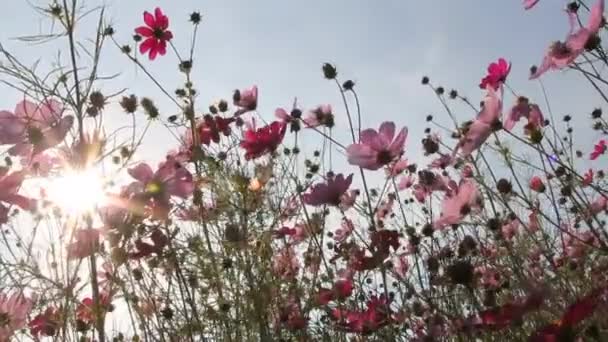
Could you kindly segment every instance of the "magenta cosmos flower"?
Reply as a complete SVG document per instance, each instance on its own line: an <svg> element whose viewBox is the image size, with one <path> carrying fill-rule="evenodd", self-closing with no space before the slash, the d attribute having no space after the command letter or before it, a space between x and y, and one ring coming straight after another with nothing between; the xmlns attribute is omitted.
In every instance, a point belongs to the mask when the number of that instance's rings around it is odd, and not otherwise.
<svg viewBox="0 0 608 342"><path fill-rule="evenodd" d="M539 1L540 0L524 0L523 3L525 9L528 10L534 7Z"/></svg>
<svg viewBox="0 0 608 342"><path fill-rule="evenodd" d="M342 197L351 185L353 176L352 174L345 178L343 174L339 174L334 177L328 178L326 183L319 183L311 187L310 192L303 195L303 199L304 203L314 206L327 205L331 205L338 206L341 202Z"/></svg>
<svg viewBox="0 0 608 342"><path fill-rule="evenodd" d="M140 45L140 53L144 54L148 53L150 60L154 60L158 55L164 56L166 53L167 42L173 38L172 32L168 30L169 20L167 16L163 14L162 10L159 8L155 8L154 15L146 11L144 13L144 18L145 26L141 26L135 29L135 32L144 38L144 40Z"/></svg>
<svg viewBox="0 0 608 342"><path fill-rule="evenodd" d="M20 293L14 293L10 295L0 294L0 341L10 341L12 336L16 331L25 327L27 318L33 306L33 301Z"/></svg>
<svg viewBox="0 0 608 342"><path fill-rule="evenodd" d="M604 154L608 148L606 140L602 139L594 146L594 150L590 155L590 159L592 160L596 160L599 156Z"/></svg>
<svg viewBox="0 0 608 342"><path fill-rule="evenodd" d="M578 18L575 12L568 11L568 15L570 20L570 32L564 42L559 41L551 44L541 64L537 69L530 77L530 79L536 79L548 70L555 69L561 69L571 64L577 57L583 53L588 43L598 32L603 22L604 0L598 0L590 10L590 14L586 28L583 25L576 29Z"/></svg>
<svg viewBox="0 0 608 342"><path fill-rule="evenodd" d="M378 131L371 129L367 129L361 132L360 137L360 143L351 144L346 150L348 157L348 162L352 165L356 165L365 169L372 170L376 170L400 158L403 153L408 131L406 127L402 128L400 132L395 137L395 124L392 122L383 122Z"/></svg>
<svg viewBox="0 0 608 342"><path fill-rule="evenodd" d="M480 85L479 85L481 89L485 89L489 86L493 87L496 90L505 82L507 77L510 72L511 68L511 63L509 63L503 58L499 58L497 62L494 62L489 65L487 69L487 74L481 81Z"/></svg>
<svg viewBox="0 0 608 342"><path fill-rule="evenodd" d="M243 133L243 139L239 145L246 151L245 156L247 160L255 159L262 156L267 153L271 153L275 151L281 143L284 137L287 125L283 122L276 121L264 127L257 129L254 124Z"/></svg>

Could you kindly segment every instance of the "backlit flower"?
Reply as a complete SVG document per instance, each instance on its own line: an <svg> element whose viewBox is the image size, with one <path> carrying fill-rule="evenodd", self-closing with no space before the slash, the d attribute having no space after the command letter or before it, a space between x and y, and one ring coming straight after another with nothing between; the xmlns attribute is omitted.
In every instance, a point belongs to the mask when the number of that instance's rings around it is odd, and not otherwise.
<svg viewBox="0 0 608 342"><path fill-rule="evenodd" d="M345 178L343 174L339 174L335 176L328 178L325 183L319 183L312 186L310 191L302 196L304 203L314 206L327 205L332 205L336 206L340 204L342 197L351 185L353 176L352 174Z"/></svg>
<svg viewBox="0 0 608 342"><path fill-rule="evenodd" d="M33 301L20 293L14 293L10 295L2 293L0 295L0 341L10 341L12 336L16 331L25 327L27 318L33 306Z"/></svg>
<svg viewBox="0 0 608 342"><path fill-rule="evenodd" d="M507 62L504 58L500 58L497 62L494 62L489 65L487 69L487 74L481 81L480 85L479 85L481 89L485 89L489 86L496 90L505 82L507 77L510 72L511 64Z"/></svg>
<svg viewBox="0 0 608 342"><path fill-rule="evenodd" d="M351 144L347 149L348 161L351 165L356 165L365 169L372 170L376 170L397 160L403 153L404 146L408 131L406 127L402 128L400 132L395 136L395 124L392 122L383 122L378 131L371 129L367 129L361 132L360 137L360 143Z"/></svg>
<svg viewBox="0 0 608 342"><path fill-rule="evenodd" d="M286 124L278 121L275 121L268 125L258 129L256 129L254 124L243 133L243 139L239 145L246 151L245 158L248 160L259 158L265 154L274 152L282 142L286 131Z"/></svg>
<svg viewBox="0 0 608 342"><path fill-rule="evenodd" d="M140 45L140 53L144 54L148 53L150 60L154 60L158 55L164 56L166 53L167 44L173 37L172 32L168 30L169 20L167 16L163 14L162 10L159 8L155 8L154 15L148 12L144 12L144 18L145 26L141 26L135 29L135 32L144 38L144 40Z"/></svg>

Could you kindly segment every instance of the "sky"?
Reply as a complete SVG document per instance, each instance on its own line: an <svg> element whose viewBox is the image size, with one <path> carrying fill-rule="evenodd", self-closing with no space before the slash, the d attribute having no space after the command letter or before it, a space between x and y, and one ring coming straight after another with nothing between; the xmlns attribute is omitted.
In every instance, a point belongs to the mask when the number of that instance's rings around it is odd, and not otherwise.
<svg viewBox="0 0 608 342"><path fill-rule="evenodd" d="M290 107L296 96L301 107L308 108L324 103L332 103L338 124L337 135L346 141L346 120L340 98L334 84L322 78L321 65L329 61L337 66L340 80L353 79L362 102L364 127L375 127L387 119L409 127L411 145L417 148L425 126L424 118L429 114L446 117L430 89L420 86L421 76L428 75L434 84L456 89L476 103L484 96L478 85L489 62L503 56L514 64L509 83L517 92L546 107L538 83L527 80L529 66L539 63L546 48L551 41L563 39L568 29L563 0L544 0L532 11L525 11L520 0L426 0L422 1L400 0L369 1L365 0L300 1L192 0L81 0L87 8L106 5L107 20L116 30L115 38L122 44L131 42L132 30L143 23L142 12L160 6L170 18L176 46L184 55L189 48L192 27L188 20L191 11L200 11L203 16L194 61L194 80L199 93L200 111L221 98L230 99L233 90L257 84L260 90L259 114L270 120L276 107ZM59 51L66 53L64 40L42 45L35 45L13 40L19 36L46 33L53 29L52 21L35 12L34 6L47 7L49 1L17 0L4 10L9 13L3 20L0 43L29 64L41 58L41 69L49 67ZM169 116L178 110L110 43L102 58L102 74L122 74L117 80L101 85L106 93L128 87L128 92L156 99L163 115ZM545 79L553 111L557 118L567 114L586 115L600 104L588 84L579 81L583 77L566 72L549 74ZM170 54L153 62L142 59L147 68L171 91L182 84L181 74L176 71L177 59ZM158 154L158 148L173 148L176 140L158 123L151 128L152 152ZM0 86L4 96L0 101L0 108L12 109L19 95L7 87ZM115 107L104 113L110 122L124 123L124 115ZM90 16L79 32L79 38L85 39L96 19ZM469 120L475 114L460 106L456 116Z"/></svg>

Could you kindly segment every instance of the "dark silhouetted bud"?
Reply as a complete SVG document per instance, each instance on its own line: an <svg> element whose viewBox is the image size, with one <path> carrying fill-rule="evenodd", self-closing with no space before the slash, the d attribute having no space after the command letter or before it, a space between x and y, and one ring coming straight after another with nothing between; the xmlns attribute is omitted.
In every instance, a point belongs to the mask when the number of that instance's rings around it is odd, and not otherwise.
<svg viewBox="0 0 608 342"><path fill-rule="evenodd" d="M106 36L110 36L114 35L115 31L113 27L111 26L107 26L104 30L103 35Z"/></svg>
<svg viewBox="0 0 608 342"><path fill-rule="evenodd" d="M190 14L190 18L189 21L196 25L200 23L202 18L202 15L199 13L201 12L194 12Z"/></svg>
<svg viewBox="0 0 608 342"><path fill-rule="evenodd" d="M440 86L435 89L437 90L435 90L438 95L443 95L445 91L446 90L442 87Z"/></svg>
<svg viewBox="0 0 608 342"><path fill-rule="evenodd" d="M597 119L601 117L602 115L602 110L601 108L597 108L592 111L592 118Z"/></svg>
<svg viewBox="0 0 608 342"><path fill-rule="evenodd" d="M121 99L120 104L123 109L126 113L132 114L133 113L137 110L138 104L138 100L136 96L134 95L129 95L131 96L126 96Z"/></svg>
<svg viewBox="0 0 608 342"><path fill-rule="evenodd" d="M222 100L218 103L218 107L219 111L223 113L227 111L228 109L228 105L227 101L223 100Z"/></svg>
<svg viewBox="0 0 608 342"><path fill-rule="evenodd" d="M452 99L454 99L458 97L458 92L456 90L452 89L449 93L449 97Z"/></svg>
<svg viewBox="0 0 608 342"><path fill-rule="evenodd" d="M429 82L430 81L428 77L426 76L424 76L421 81L421 82L423 85L427 85Z"/></svg>
<svg viewBox="0 0 608 342"><path fill-rule="evenodd" d="M337 76L337 69L332 64L326 63L325 63L322 68L323 73L325 78L331 80L336 78Z"/></svg>
<svg viewBox="0 0 608 342"><path fill-rule="evenodd" d="M148 98L143 98L140 103L146 113L150 119L154 119L159 117L160 115L158 109L152 100Z"/></svg>
<svg viewBox="0 0 608 342"><path fill-rule="evenodd" d="M352 90L355 84L352 80L348 80L343 83L343 88L346 90Z"/></svg>
<svg viewBox="0 0 608 342"><path fill-rule="evenodd" d="M93 91L89 96L89 101L91 105L92 106L99 110L103 109L106 103L106 100L103 94L99 91Z"/></svg>
<svg viewBox="0 0 608 342"><path fill-rule="evenodd" d="M191 60L185 60L187 61L182 61L179 65L179 69L181 72L188 73L192 69L192 65L193 65Z"/></svg>
<svg viewBox="0 0 608 342"><path fill-rule="evenodd" d="M568 122L571 121L571 116L569 115L565 115L563 118L564 122Z"/></svg>
<svg viewBox="0 0 608 342"><path fill-rule="evenodd" d="M508 194L512 192L512 186L511 182L503 178L504 179L500 179L497 183L497 188L500 194Z"/></svg>
<svg viewBox="0 0 608 342"><path fill-rule="evenodd" d="M421 233L425 236L430 237L432 236L434 232L434 228L433 228L432 224L428 223L424 225L421 231Z"/></svg>
<svg viewBox="0 0 608 342"><path fill-rule="evenodd" d="M426 117L426 121L429 122L433 120L433 116L431 115L427 115Z"/></svg>

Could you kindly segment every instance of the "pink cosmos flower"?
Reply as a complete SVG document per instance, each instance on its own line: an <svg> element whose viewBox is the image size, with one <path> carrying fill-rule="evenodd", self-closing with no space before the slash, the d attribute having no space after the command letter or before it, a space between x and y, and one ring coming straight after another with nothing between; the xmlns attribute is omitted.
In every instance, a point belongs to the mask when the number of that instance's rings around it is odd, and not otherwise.
<svg viewBox="0 0 608 342"><path fill-rule="evenodd" d="M536 129L540 127L544 126L544 117L538 105L534 104L530 104L528 99L524 97L519 97L516 104L511 108L504 121L503 128L510 132L517 122L523 117L527 118L528 122L527 129L534 128Z"/></svg>
<svg viewBox="0 0 608 342"><path fill-rule="evenodd" d="M528 217L529 221L527 227L530 232L533 233L539 230L540 230L540 222L538 218L538 213L537 209L533 209L530 213Z"/></svg>
<svg viewBox="0 0 608 342"><path fill-rule="evenodd" d="M349 310L341 308L336 308L331 311L330 317L337 321L338 327L348 332L368 334L373 332L385 326L391 322L391 311L389 302L384 296L378 297L373 296L368 302L366 309L361 311Z"/></svg>
<svg viewBox="0 0 608 342"><path fill-rule="evenodd" d="M400 160L396 162L385 170L387 175L387 177L395 177L401 174L406 170L408 166L408 162L407 159L400 159Z"/></svg>
<svg viewBox="0 0 608 342"><path fill-rule="evenodd" d="M380 205L378 207L376 211L376 219L380 221L384 219L389 215L392 213L395 199L395 196L393 196L389 195L387 199L382 201Z"/></svg>
<svg viewBox="0 0 608 342"><path fill-rule="evenodd" d="M25 173L21 171L15 172L9 174L8 168L0 168L0 224L7 223L9 208L5 205L15 205L20 207L25 210L32 210L35 204L35 201L18 194L21 185L25 178Z"/></svg>
<svg viewBox="0 0 608 342"><path fill-rule="evenodd" d="M418 172L418 183L413 186L413 194L417 201L423 203L427 197L431 194L436 191L449 191L448 185L452 182L449 178L435 173L430 170L423 170Z"/></svg>
<svg viewBox="0 0 608 342"><path fill-rule="evenodd" d="M408 258L407 254L402 254L398 256L397 256L392 259L393 268L393 272L399 277L399 279L403 280L407 279L407 273L409 269L409 265Z"/></svg>
<svg viewBox="0 0 608 342"><path fill-rule="evenodd" d="M494 125L499 119L502 109L502 101L498 96L492 87L488 87L486 96L483 108L475 120L470 123L464 130L464 132L453 153L454 157L460 150L462 157L466 157L479 148L487 139L491 135Z"/></svg>
<svg viewBox="0 0 608 342"><path fill-rule="evenodd" d="M145 39L140 45L140 53L144 54L148 53L150 60L154 60L158 55L165 56L167 44L173 37L172 32L168 30L169 22L169 18L163 13L161 9L157 7L154 12L154 15L146 11L144 13L144 18L145 26L141 26L135 29L136 33Z"/></svg>
<svg viewBox="0 0 608 342"><path fill-rule="evenodd" d="M131 188L140 191L138 195L150 209L152 209L153 216L160 218L166 218L170 207L170 198L174 196L184 199L188 198L194 191L194 185L193 178L190 172L182 166L177 163L162 163L156 172L146 163L141 163L135 167L128 170L128 173L137 181L131 184Z"/></svg>
<svg viewBox="0 0 608 342"><path fill-rule="evenodd" d="M516 219L514 219L506 223L501 227L501 231L504 239L508 241L509 240L510 240L516 235L519 230L520 222Z"/></svg>
<svg viewBox="0 0 608 342"><path fill-rule="evenodd" d="M0 145L13 145L8 151L10 155L19 156L31 156L42 152L61 143L73 125L74 117L70 115L63 117L63 108L59 102L52 100L46 100L37 105L27 100L25 100L17 104L14 113L6 111L0 112Z"/></svg>
<svg viewBox="0 0 608 342"><path fill-rule="evenodd" d="M233 97L234 105L241 108L234 114L237 116L244 113L255 110L257 108L258 100L258 89L256 85L255 85L250 88L242 90L235 90Z"/></svg>
<svg viewBox="0 0 608 342"><path fill-rule="evenodd" d="M352 189L354 190L350 190L343 194L340 200L339 208L343 211L346 211L354 206L356 202L356 200L359 194L359 190L357 189Z"/></svg>
<svg viewBox="0 0 608 342"><path fill-rule="evenodd" d="M324 105L320 105L314 109L308 112L307 116L302 120L307 127L312 128L316 127L321 126L333 127L334 123L334 116L332 112L332 107L328 104Z"/></svg>
<svg viewBox="0 0 608 342"><path fill-rule="evenodd" d="M505 82L507 77L510 72L511 68L511 63L509 63L503 58L499 58L497 62L494 62L489 65L487 69L487 74L481 81L480 85L479 85L481 89L487 89L488 86L496 90Z"/></svg>
<svg viewBox="0 0 608 342"><path fill-rule="evenodd" d="M25 296L21 293L14 293L10 295L2 293L0 295L0 324L0 341L11 341L11 338L16 331L25 327L27 318L33 306L33 301Z"/></svg>
<svg viewBox="0 0 608 342"><path fill-rule="evenodd" d="M82 259L90 256L99 250L100 231L96 229L80 229L75 232L74 241L67 245L67 257L69 260Z"/></svg>
<svg viewBox="0 0 608 342"><path fill-rule="evenodd" d="M317 299L320 305L325 305L334 300L341 301L351 296L354 286L352 280L348 279L341 279L336 281L331 289L321 288L318 294Z"/></svg>
<svg viewBox="0 0 608 342"><path fill-rule="evenodd" d="M535 176L531 178L529 185L531 190L538 192L544 192L545 190L545 186L541 178L537 176Z"/></svg>
<svg viewBox="0 0 608 342"><path fill-rule="evenodd" d="M39 338L41 336L39 335L51 337L55 335L58 331L60 324L59 310L53 307L48 307L44 312L35 316L33 320L31 320L29 324L31 334Z"/></svg>
<svg viewBox="0 0 608 342"><path fill-rule="evenodd" d="M298 260L296 256L295 252L291 246L285 246L280 250L273 256L272 265L273 272L278 276L282 278L287 280L294 279L297 275L299 271L300 267Z"/></svg>
<svg viewBox="0 0 608 342"><path fill-rule="evenodd" d="M265 154L274 152L282 142L286 131L286 124L282 122L276 121L264 127L257 129L254 124L243 133L243 139L240 144L241 148L246 149L245 158L248 160L259 158Z"/></svg>
<svg viewBox="0 0 608 342"><path fill-rule="evenodd" d="M356 165L365 169L372 170L377 170L382 167L389 164L399 158L403 153L405 141L407 137L407 127L402 128L400 132L395 137L395 124L392 122L385 122L380 125L379 131L372 129L367 129L361 132L360 137L360 143L351 144L347 149L348 161L351 165Z"/></svg>
<svg viewBox="0 0 608 342"><path fill-rule="evenodd" d="M525 9L528 10L534 7L539 1L540 0L524 0L523 3Z"/></svg>
<svg viewBox="0 0 608 342"><path fill-rule="evenodd" d="M352 233L354 229L354 226L351 220L347 218L344 218L342 222L341 227L335 231L333 237L335 241L339 243L343 243Z"/></svg>
<svg viewBox="0 0 608 342"><path fill-rule="evenodd" d="M310 191L302 196L304 203L312 206L331 205L338 206L341 202L342 197L351 185L353 176L353 173L346 178L345 179L343 174L339 174L335 176L327 179L326 183L319 183L312 186Z"/></svg>
<svg viewBox="0 0 608 342"><path fill-rule="evenodd" d="M139 237L135 242L136 251L132 251L128 256L132 259L138 259L143 258L149 256L153 254L161 255L163 250L169 243L169 239L160 229L156 229L149 235L149 242Z"/></svg>
<svg viewBox="0 0 608 342"><path fill-rule="evenodd" d="M592 160L596 160L599 156L604 154L608 148L608 146L606 140L602 139L594 146L594 150L590 155L590 159Z"/></svg>
<svg viewBox="0 0 608 342"><path fill-rule="evenodd" d="M584 186L588 186L592 184L594 176L594 173L592 169L588 169L588 170L584 175L582 182L583 187Z"/></svg>
<svg viewBox="0 0 608 342"><path fill-rule="evenodd" d="M604 0L599 0L591 7L588 22L586 27L582 26L577 29L576 27L578 20L576 13L567 10L570 21L570 31L564 43L560 41L551 44L541 64L537 69L530 77L530 79L535 79L539 77L547 71L553 69L562 69L574 62L577 57L583 53L587 44L598 32L603 22L604 4Z"/></svg>
<svg viewBox="0 0 608 342"><path fill-rule="evenodd" d="M406 175L402 177L401 178L398 183L397 187L399 191L401 191L409 188L413 186L414 182L412 175Z"/></svg>
<svg viewBox="0 0 608 342"><path fill-rule="evenodd" d="M218 115L213 116L211 115L205 115L203 118L197 125L198 136L200 140L199 143L209 146L211 142L220 143L220 133L224 136L230 136L231 132L230 124L232 124L235 120L233 117L225 118Z"/></svg>
<svg viewBox="0 0 608 342"><path fill-rule="evenodd" d="M442 211L439 219L435 221L434 226L435 228L440 229L449 225L457 224L474 209L481 207L482 201L481 195L476 185L473 180L466 179L461 181L460 185L452 193L448 193L442 203Z"/></svg>
<svg viewBox="0 0 608 342"><path fill-rule="evenodd" d="M87 323L91 323L95 321L95 303L92 298L88 297L83 299L76 309L76 315L77 319L81 320ZM109 293L101 292L99 298L99 303L101 307L100 314L105 315L106 311L110 308L112 299Z"/></svg>

